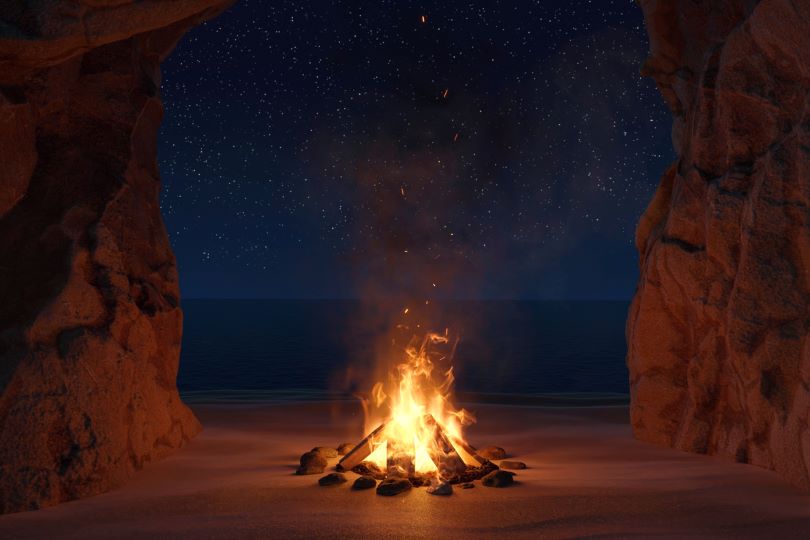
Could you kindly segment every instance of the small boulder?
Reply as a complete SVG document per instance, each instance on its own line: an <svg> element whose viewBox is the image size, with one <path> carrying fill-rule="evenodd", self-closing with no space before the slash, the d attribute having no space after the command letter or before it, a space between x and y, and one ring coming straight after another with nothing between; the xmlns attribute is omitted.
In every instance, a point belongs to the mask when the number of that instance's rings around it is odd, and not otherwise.
<svg viewBox="0 0 810 540"><path fill-rule="evenodd" d="M460 487L463 489L470 489L475 487L475 484L471 482L468 482L460 484Z"/></svg>
<svg viewBox="0 0 810 540"><path fill-rule="evenodd" d="M355 446L355 445L348 443L341 443L337 448L337 453L341 456L345 455L352 451Z"/></svg>
<svg viewBox="0 0 810 540"><path fill-rule="evenodd" d="M408 479L400 478L388 478L390 479L383 480L377 487L376 491L377 495L388 496L394 496L409 490L413 487Z"/></svg>
<svg viewBox="0 0 810 540"><path fill-rule="evenodd" d="M439 484L432 486L426 488L427 493L434 495L443 496L447 496L452 495L453 491L452 485L448 483L439 483Z"/></svg>
<svg viewBox="0 0 810 540"><path fill-rule="evenodd" d="M506 458L506 452L503 448L495 446L490 446L478 451L478 455L486 459L491 460L498 460Z"/></svg>
<svg viewBox="0 0 810 540"><path fill-rule="evenodd" d="M364 461L352 468L352 471L358 474L363 475L369 475L379 480L383 480L386 476L386 472L380 469L374 462Z"/></svg>
<svg viewBox="0 0 810 540"><path fill-rule="evenodd" d="M352 486L352 490L361 490L370 489L376 487L377 483L374 477L368 475L364 475L357 478L354 482Z"/></svg>
<svg viewBox="0 0 810 540"><path fill-rule="evenodd" d="M347 480L344 474L340 473L331 473L321 478L320 478L318 482L320 486L328 486L340 484L345 483Z"/></svg>
<svg viewBox="0 0 810 540"><path fill-rule="evenodd" d="M500 467L504 469L519 470L526 469L527 467L525 463L518 461L509 461L505 460L500 462Z"/></svg>
<svg viewBox="0 0 810 540"><path fill-rule="evenodd" d="M295 473L299 475L318 474L323 473L325 468L327 465L327 459L317 452L307 452L300 457L300 466Z"/></svg>
<svg viewBox="0 0 810 540"><path fill-rule="evenodd" d="M338 457L338 452L336 449L328 447L316 447L311 450L311 452L315 452L328 459L334 458Z"/></svg>
<svg viewBox="0 0 810 540"><path fill-rule="evenodd" d="M496 470L483 477L481 481L484 486L500 488L511 485L515 482L513 478L515 474L511 472L502 470Z"/></svg>

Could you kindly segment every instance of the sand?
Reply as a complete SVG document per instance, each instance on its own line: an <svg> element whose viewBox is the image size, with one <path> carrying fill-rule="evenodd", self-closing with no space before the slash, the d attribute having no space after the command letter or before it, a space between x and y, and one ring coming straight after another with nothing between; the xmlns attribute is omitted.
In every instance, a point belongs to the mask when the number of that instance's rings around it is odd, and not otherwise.
<svg viewBox="0 0 810 540"><path fill-rule="evenodd" d="M657 447L632 440L625 407L538 407L491 405L472 406L480 421L468 431L468 439L476 446L498 445L506 448L511 458L526 462L530 468L518 472L517 485L499 490L477 484L473 490L456 489L452 497L433 497L420 488L393 498L376 496L373 490L354 492L347 485L318 487L318 476L294 476L299 454L315 446L331 446L360 439L362 423L358 406L346 402L257 405L198 405L194 407L206 430L181 453L149 466L126 485L110 493L37 511L0 516L0 539L63 538L90 539L169 538L186 539L235 538L509 538L655 537L660 538L807 538L810 527L810 499L766 470Z"/></svg>

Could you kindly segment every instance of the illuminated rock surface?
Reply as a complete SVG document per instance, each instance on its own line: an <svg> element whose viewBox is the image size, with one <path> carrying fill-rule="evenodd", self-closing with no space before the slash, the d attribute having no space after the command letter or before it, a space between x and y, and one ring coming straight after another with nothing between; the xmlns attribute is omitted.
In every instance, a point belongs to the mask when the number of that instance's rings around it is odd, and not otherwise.
<svg viewBox="0 0 810 540"><path fill-rule="evenodd" d="M28 510L102 492L122 483L146 463L165 457L200 431L199 423L178 396L175 384L182 324L175 262L159 212L156 137L162 114L159 65L185 31L224 8L228 0L121 1L115 0L33 2L29 0L0 4L0 260L0 512Z"/></svg>
<svg viewBox="0 0 810 540"><path fill-rule="evenodd" d="M810 489L810 427L810 343L808 339L810 292L810 123L807 118L810 54L810 3L785 0L641 1L652 46L644 74L654 77L674 116L673 139L678 159L663 176L657 194L639 223L636 239L642 273L627 325L632 399L631 415L634 434L640 439L692 452L715 454L772 469L799 486Z"/></svg>

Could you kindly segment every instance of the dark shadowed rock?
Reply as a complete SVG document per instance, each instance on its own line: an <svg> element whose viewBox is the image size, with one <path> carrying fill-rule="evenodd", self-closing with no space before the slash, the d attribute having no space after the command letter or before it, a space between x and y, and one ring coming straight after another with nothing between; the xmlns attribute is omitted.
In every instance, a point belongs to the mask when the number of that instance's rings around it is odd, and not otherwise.
<svg viewBox="0 0 810 540"><path fill-rule="evenodd" d="M525 463L518 461L513 461L505 460L500 462L500 467L504 469L519 470L527 468Z"/></svg>
<svg viewBox="0 0 810 540"><path fill-rule="evenodd" d="M450 483L454 484L470 482L481 478L493 471L498 469L497 465L490 461L487 461L479 467L474 467L468 466L464 472L458 475L454 475L445 479Z"/></svg>
<svg viewBox="0 0 810 540"><path fill-rule="evenodd" d="M362 490L374 488L377 484L377 483L374 477L368 475L364 475L357 478L354 482L352 486L352 490Z"/></svg>
<svg viewBox="0 0 810 540"><path fill-rule="evenodd" d="M471 482L467 482L460 484L460 486L463 489L470 489L475 487L475 484Z"/></svg>
<svg viewBox="0 0 810 540"><path fill-rule="evenodd" d="M362 475L368 475L373 477L378 480L383 480L386 476L386 472L379 468L374 462L364 461L352 468L352 472Z"/></svg>
<svg viewBox="0 0 810 540"><path fill-rule="evenodd" d="M300 466L295 473L299 475L318 474L323 473L325 468L328 464L326 458L317 452L310 451L302 455L300 459Z"/></svg>
<svg viewBox="0 0 810 540"><path fill-rule="evenodd" d="M384 480L377 486L376 493L383 496L393 496L402 493L411 489L412 485L408 479L400 478L389 478Z"/></svg>
<svg viewBox="0 0 810 540"><path fill-rule="evenodd" d="M498 460L502 459L506 457L506 452L503 448L495 446L489 446L477 452L479 456L489 460Z"/></svg>
<svg viewBox="0 0 810 540"><path fill-rule="evenodd" d="M325 476L320 478L318 482L320 486L329 486L341 484L347 482L347 480L344 474L337 472L333 473L330 473Z"/></svg>
<svg viewBox="0 0 810 540"><path fill-rule="evenodd" d="M502 470L498 470L490 473L482 478L481 481L484 486L497 488L506 487L513 484L515 473Z"/></svg>
<svg viewBox="0 0 810 540"><path fill-rule="evenodd" d="M160 179L156 162L157 135L162 116L159 67L183 33L228 4L228 0L179 0L170 2L21 0L0 3L0 380L0 512L28 510L103 492L122 483L146 464L171 454L202 429L190 410L180 400L176 387L182 323L176 267L159 208Z"/></svg>
<svg viewBox="0 0 810 540"><path fill-rule="evenodd" d="M326 458L329 459L338 457L338 452L336 449L328 447L315 447L310 451L317 453Z"/></svg>
<svg viewBox="0 0 810 540"><path fill-rule="evenodd" d="M426 487L426 491L432 495L443 496L447 496L452 495L453 491L452 485L448 483L439 483L438 485Z"/></svg>
<svg viewBox="0 0 810 540"><path fill-rule="evenodd" d="M676 162L664 173L655 196L638 224L636 235L641 274L627 323L632 428L639 439L692 452L716 454L776 470L783 478L810 490L810 326L808 316L810 299L810 129L806 115L810 82L805 73L810 62L810 3L785 0L719 0L710 2L641 0L652 49L642 73L653 77L672 112Z"/></svg>
<svg viewBox="0 0 810 540"><path fill-rule="evenodd" d="M337 451L338 455L342 456L347 454L353 449L355 445L348 443L342 443L337 447Z"/></svg>

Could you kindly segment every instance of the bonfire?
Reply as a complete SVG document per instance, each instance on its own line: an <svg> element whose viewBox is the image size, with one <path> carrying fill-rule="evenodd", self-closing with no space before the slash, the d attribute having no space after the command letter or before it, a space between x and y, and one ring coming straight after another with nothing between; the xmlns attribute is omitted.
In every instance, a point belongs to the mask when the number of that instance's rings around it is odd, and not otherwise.
<svg viewBox="0 0 810 540"><path fill-rule="evenodd" d="M378 478L408 478L414 486L437 480L448 483L468 482L499 468L481 456L464 439L462 429L476 420L474 416L464 409L457 409L452 405L451 394L454 378L452 365L444 371L439 367L451 364L458 341L451 342L446 330L444 334L429 333L422 338L414 337L405 349L405 358L389 375L388 381L375 383L370 399L364 402L367 436L339 461L338 470L369 474Z"/></svg>

